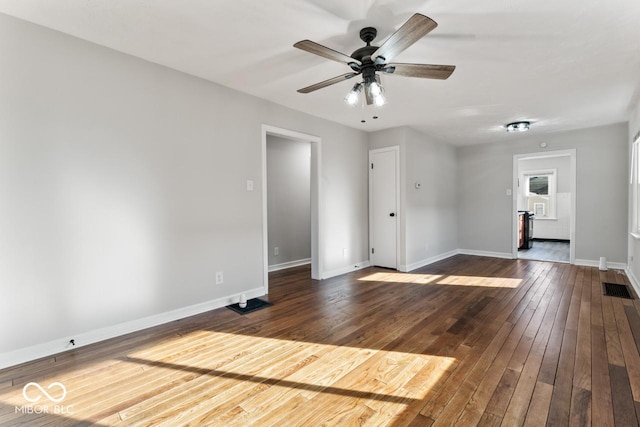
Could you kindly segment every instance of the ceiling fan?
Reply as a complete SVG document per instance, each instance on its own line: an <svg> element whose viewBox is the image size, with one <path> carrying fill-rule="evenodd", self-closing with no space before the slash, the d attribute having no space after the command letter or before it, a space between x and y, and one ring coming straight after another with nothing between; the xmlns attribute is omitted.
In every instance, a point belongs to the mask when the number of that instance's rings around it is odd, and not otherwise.
<svg viewBox="0 0 640 427"><path fill-rule="evenodd" d="M364 88L365 97L367 105L373 104L380 106L385 102L378 72L388 74L431 79L447 79L456 68L452 65L440 65L401 63L390 63L392 59L437 27L437 23L424 15L416 13L407 21L380 46L372 46L371 42L377 37L377 30L372 27L363 28L360 32L360 38L367 44L348 55L334 50L309 40L303 40L295 43L294 47L331 60L347 64L351 68L351 72L299 89L299 93L308 93L352 78L361 74L364 81L356 83L344 99L348 104L357 105L359 94Z"/></svg>

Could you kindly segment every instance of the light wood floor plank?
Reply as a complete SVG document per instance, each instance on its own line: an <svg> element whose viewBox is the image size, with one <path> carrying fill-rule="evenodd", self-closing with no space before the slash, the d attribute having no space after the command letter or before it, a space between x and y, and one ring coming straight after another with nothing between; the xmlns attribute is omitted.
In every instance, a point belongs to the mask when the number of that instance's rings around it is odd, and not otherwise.
<svg viewBox="0 0 640 427"><path fill-rule="evenodd" d="M548 413L552 397L553 390L553 386L542 381L538 381L535 386L533 394L531 398L525 420L523 425L527 427L534 427L546 425L547 421Z"/></svg>

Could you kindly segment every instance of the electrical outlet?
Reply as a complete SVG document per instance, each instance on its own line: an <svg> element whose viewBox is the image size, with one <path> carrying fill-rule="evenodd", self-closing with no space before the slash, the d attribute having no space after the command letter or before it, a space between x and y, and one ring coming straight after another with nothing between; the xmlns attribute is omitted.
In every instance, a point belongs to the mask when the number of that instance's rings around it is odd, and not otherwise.
<svg viewBox="0 0 640 427"><path fill-rule="evenodd" d="M278 256L279 254L279 247L274 247L274 256Z"/></svg>
<svg viewBox="0 0 640 427"><path fill-rule="evenodd" d="M348 253L347 248L343 248L343 258L345 258L346 260Z"/></svg>
<svg viewBox="0 0 640 427"><path fill-rule="evenodd" d="M224 281L224 279L223 272L216 272L215 275L215 281L216 285L222 284Z"/></svg>

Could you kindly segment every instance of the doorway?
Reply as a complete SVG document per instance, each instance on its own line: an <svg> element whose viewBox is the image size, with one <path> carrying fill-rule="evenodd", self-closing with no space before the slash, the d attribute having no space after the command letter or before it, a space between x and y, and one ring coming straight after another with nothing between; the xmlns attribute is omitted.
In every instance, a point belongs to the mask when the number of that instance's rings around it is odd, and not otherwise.
<svg viewBox="0 0 640 427"><path fill-rule="evenodd" d="M270 273L276 271L304 265L311 264L310 166L310 143L306 141L291 140L272 135L267 135L267 206L269 258L268 264Z"/></svg>
<svg viewBox="0 0 640 427"><path fill-rule="evenodd" d="M513 172L513 241L512 252L513 258L575 263L576 173L576 149L571 149L518 155L514 155Z"/></svg>
<svg viewBox="0 0 640 427"><path fill-rule="evenodd" d="M322 279L322 270L321 219L319 206L321 197L321 182L320 178L321 164L321 138L298 132L267 125L262 125L262 224L263 246L263 286L266 294L268 294L269 258L270 251L269 242L269 234L267 170L267 141L269 136L301 143L306 143L310 145L310 169L309 173L310 219L311 263L311 277L318 280Z"/></svg>
<svg viewBox="0 0 640 427"><path fill-rule="evenodd" d="M369 155L369 195L370 229L370 259L372 265L393 269L397 269L399 264L399 250L400 246L399 239L400 220L399 209L399 146L370 150Z"/></svg>

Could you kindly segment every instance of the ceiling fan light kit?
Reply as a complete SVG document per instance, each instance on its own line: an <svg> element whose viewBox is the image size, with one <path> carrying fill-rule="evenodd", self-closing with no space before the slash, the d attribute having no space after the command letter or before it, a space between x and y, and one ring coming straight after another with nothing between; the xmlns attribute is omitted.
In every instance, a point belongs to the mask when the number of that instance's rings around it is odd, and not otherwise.
<svg viewBox="0 0 640 427"><path fill-rule="evenodd" d="M303 40L294 44L294 47L328 59L346 64L353 71L298 90L299 93L307 93L362 75L362 82L357 82L344 98L346 103L353 106L357 105L362 91L367 105L373 105L378 108L386 103L384 92L378 72L392 75L445 80L455 71L455 66L447 65L413 64L391 63L392 58L406 49L437 27L437 23L426 16L416 13L407 21L380 46L374 46L370 44L377 37L377 30L372 27L365 27L359 33L361 40L365 42L366 46L357 49L350 55L339 52L309 40Z"/></svg>
<svg viewBox="0 0 640 427"><path fill-rule="evenodd" d="M520 121L516 122L513 122L506 125L505 126L507 132L524 132L529 130L530 128L530 122L528 121Z"/></svg>
<svg viewBox="0 0 640 427"><path fill-rule="evenodd" d="M354 87L347 94L344 99L344 100L348 105L355 106L358 104L359 94L362 90L363 85L359 82L354 85Z"/></svg>

